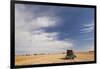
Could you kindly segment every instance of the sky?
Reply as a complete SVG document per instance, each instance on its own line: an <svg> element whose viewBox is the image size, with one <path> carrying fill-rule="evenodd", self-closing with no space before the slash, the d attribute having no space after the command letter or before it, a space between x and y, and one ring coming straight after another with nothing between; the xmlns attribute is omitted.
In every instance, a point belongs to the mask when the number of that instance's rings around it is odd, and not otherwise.
<svg viewBox="0 0 100 69"><path fill-rule="evenodd" d="M75 51L89 51L94 50L94 8L72 7L65 6L67 7L61 6L56 6L42 5L38 5L30 4L32 5L24 4L15 4L15 55L26 54L32 54L51 53L59 53L66 52L67 49L71 49Z"/></svg>

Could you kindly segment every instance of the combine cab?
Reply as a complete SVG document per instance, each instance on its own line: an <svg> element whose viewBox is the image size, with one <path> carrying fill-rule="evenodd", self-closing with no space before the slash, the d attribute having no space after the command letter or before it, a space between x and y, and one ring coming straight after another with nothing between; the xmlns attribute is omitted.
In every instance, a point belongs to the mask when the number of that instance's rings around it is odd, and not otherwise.
<svg viewBox="0 0 100 69"><path fill-rule="evenodd" d="M66 55L66 57L64 58L68 59L72 59L76 58L76 56L73 51L74 50L67 50Z"/></svg>

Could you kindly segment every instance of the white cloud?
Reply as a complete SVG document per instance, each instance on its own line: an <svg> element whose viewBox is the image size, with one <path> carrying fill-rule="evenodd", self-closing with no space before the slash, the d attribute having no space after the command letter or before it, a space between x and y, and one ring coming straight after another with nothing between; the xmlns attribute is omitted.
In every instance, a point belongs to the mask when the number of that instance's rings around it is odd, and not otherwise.
<svg viewBox="0 0 100 69"><path fill-rule="evenodd" d="M94 40L94 37L90 37L92 38L82 39L85 40Z"/></svg>
<svg viewBox="0 0 100 69"><path fill-rule="evenodd" d="M37 20L38 26L43 27L45 27L54 26L56 22L56 20L55 22L56 18L47 16L41 16L43 17L38 17ZM44 21L45 21L45 22L44 23Z"/></svg>
<svg viewBox="0 0 100 69"><path fill-rule="evenodd" d="M81 33L88 33L94 31L94 24L92 23L88 24L84 24L83 26L83 29L81 29Z"/></svg>
<svg viewBox="0 0 100 69"><path fill-rule="evenodd" d="M40 16L42 15L37 15L36 12L28 10L27 9L26 7L25 9L25 5L19 5L21 4L17 5L16 4L15 11L15 22L16 28L19 28L17 29L22 28L24 30L35 30L40 28L45 27L55 26L57 22L57 17L47 16L49 15L44 15ZM37 9L39 8L36 8L33 10ZM25 11L24 12L24 10L25 10ZM41 14L42 14L42 13L41 12Z"/></svg>
<svg viewBox="0 0 100 69"><path fill-rule="evenodd" d="M62 52L65 51L61 49L66 48L67 48L67 49L72 47L73 46L72 43L70 43L66 41L62 41L56 40L53 38L55 35L54 34L56 33L40 33L42 34L37 34L32 36L32 40L33 38L32 42L34 46L33 45L33 50L35 46L38 52L41 52L41 51L45 53L50 52L52 53L56 51L58 52ZM52 37L48 37L48 36L52 36ZM39 50L40 51L38 51L38 50Z"/></svg>
<svg viewBox="0 0 100 69"><path fill-rule="evenodd" d="M90 27L95 25L92 23L88 24L84 24L85 27Z"/></svg>
<svg viewBox="0 0 100 69"><path fill-rule="evenodd" d="M58 40L55 38L58 34L57 32L48 33L41 29L41 28L46 27L56 26L57 24L57 17L45 15L40 16L35 14L34 11L27 10L27 8L23 5L15 5L15 54L25 54L29 53L27 54L32 53L47 53L51 52L49 53L59 52L63 52L65 48L66 49L70 48L74 45L73 44L71 41L65 40L62 41ZM34 8L37 9L39 8Z"/></svg>
<svg viewBox="0 0 100 69"><path fill-rule="evenodd" d="M60 41L53 38L56 37L57 33L53 33L39 32L39 34L35 33L36 34L32 34L28 32L25 32L19 31L15 37L16 37L15 40L16 38L15 46L16 44L15 48L16 50L16 54L24 54L29 53L27 54L32 53L30 54L35 53L54 53L66 51L67 49L71 49L73 45L73 43L67 40L68 41L63 40L65 41Z"/></svg>

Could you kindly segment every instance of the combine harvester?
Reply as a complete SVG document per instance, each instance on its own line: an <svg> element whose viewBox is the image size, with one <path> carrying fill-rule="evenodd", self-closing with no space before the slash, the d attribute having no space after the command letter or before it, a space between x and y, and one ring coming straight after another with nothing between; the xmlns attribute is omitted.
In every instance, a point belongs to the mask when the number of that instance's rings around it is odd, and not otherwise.
<svg viewBox="0 0 100 69"><path fill-rule="evenodd" d="M66 53L65 59L72 59L76 58L76 56L73 51L74 50L67 50Z"/></svg>

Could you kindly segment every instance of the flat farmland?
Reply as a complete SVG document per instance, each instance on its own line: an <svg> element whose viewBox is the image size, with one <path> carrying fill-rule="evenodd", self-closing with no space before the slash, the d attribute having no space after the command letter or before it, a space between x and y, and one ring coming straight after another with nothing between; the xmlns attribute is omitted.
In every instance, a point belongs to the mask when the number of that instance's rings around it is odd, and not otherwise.
<svg viewBox="0 0 100 69"><path fill-rule="evenodd" d="M78 52L74 54L77 56L74 60L70 59L64 59L66 54L45 54L37 55L39 54L31 55L16 55L15 58L15 65L29 65L42 64L46 64L59 63L66 63L79 62L93 61L94 61L94 52Z"/></svg>

